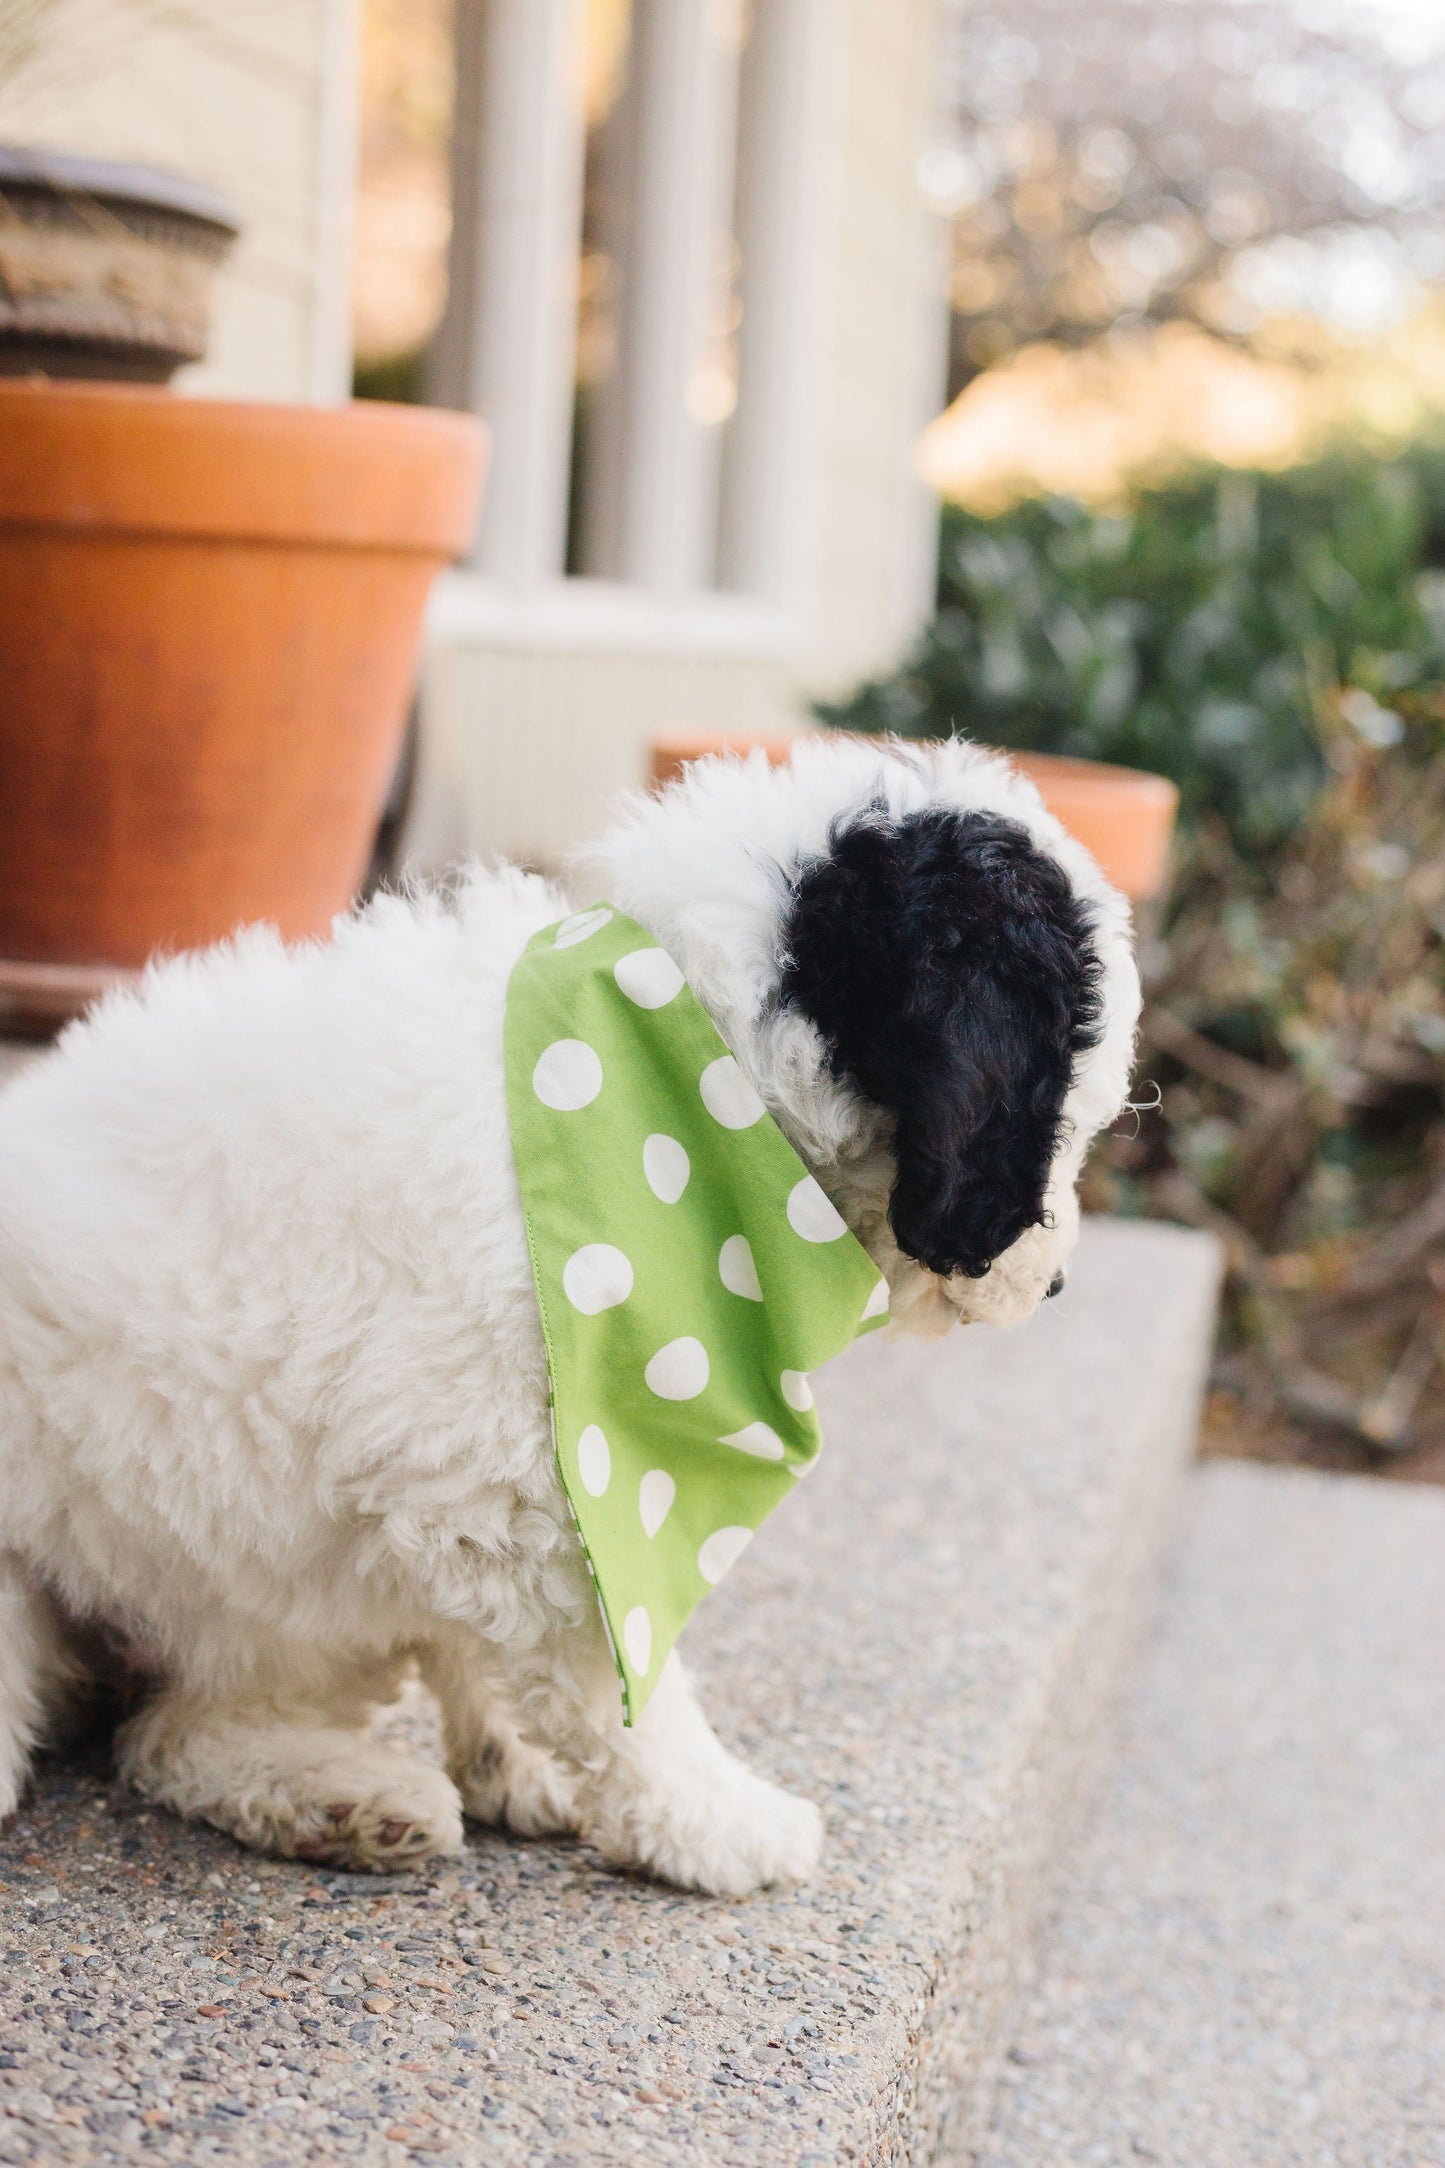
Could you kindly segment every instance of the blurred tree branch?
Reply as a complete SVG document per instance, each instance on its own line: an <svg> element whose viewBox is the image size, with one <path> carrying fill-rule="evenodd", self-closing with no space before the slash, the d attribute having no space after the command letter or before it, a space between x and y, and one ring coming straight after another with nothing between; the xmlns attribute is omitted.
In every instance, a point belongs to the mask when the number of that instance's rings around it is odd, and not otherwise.
<svg viewBox="0 0 1445 2168"><path fill-rule="evenodd" d="M1322 271L1310 248L1331 250L1345 308L1367 306L1384 281L1445 274L1441 214L1445 199L1445 48L1408 56L1384 43L1364 10L1329 27L1283 0L1192 0L1188 8L1138 0L1015 0L1005 12L964 5L954 19L949 67L955 132L925 156L923 184L955 216L953 389L1029 340L1083 345L1114 326L1189 318L1226 337L1246 337Z"/></svg>
<svg viewBox="0 0 1445 2168"><path fill-rule="evenodd" d="M1445 1434L1445 812L1445 720L1437 687L1398 701L1396 736L1382 730L1347 691L1323 698L1318 719L1329 778L1306 819L1263 869L1243 863L1217 839L1187 856L1141 1037L1162 1071L1164 1120L1111 1143L1095 1183L1115 1205L1130 1198L1216 1232L1224 1242L1234 1289L1233 1340L1222 1374L1234 1387L1296 1419L1343 1430L1373 1449L1399 1450Z"/></svg>

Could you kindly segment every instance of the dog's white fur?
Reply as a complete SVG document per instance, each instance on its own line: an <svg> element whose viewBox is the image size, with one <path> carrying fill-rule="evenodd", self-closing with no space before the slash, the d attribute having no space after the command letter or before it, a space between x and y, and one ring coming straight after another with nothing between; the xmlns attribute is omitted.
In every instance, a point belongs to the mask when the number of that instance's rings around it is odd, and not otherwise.
<svg viewBox="0 0 1445 2168"><path fill-rule="evenodd" d="M1125 1100L1138 999L1125 905L1011 769L961 743L930 753L836 741L801 747L791 768L716 762L625 813L571 893L512 870L471 872L451 897L384 898L339 925L330 943L286 949L266 930L152 970L138 995L110 999L0 1097L0 1814L14 1808L31 1754L84 1670L77 1628L96 1629L148 1684L118 1740L122 1770L145 1795L279 1853L388 1868L460 1846L463 1813L529 1833L577 1829L608 1858L698 1889L730 1894L807 1874L821 1841L817 1810L750 1774L709 1731L674 1656L636 1730L621 1728L617 1683L552 1458L544 1355L509 1144L500 1037L508 973L533 930L604 894L669 948L780 1123L886 1272L904 1325L1014 1319L1031 1312L1075 1240L1074 1180L1087 1142ZM1026 1233L981 1280L944 1283L899 1254L885 1219L892 1174L886 1120L831 1077L814 1027L775 1003L784 870L823 850L835 816L880 797L895 814L937 804L1009 813L1060 861L1095 915L1107 1028L1075 1080L1050 1191L1051 1225ZM372 1738L368 1719L413 1662L436 1693L445 1719L448 1774Z"/></svg>

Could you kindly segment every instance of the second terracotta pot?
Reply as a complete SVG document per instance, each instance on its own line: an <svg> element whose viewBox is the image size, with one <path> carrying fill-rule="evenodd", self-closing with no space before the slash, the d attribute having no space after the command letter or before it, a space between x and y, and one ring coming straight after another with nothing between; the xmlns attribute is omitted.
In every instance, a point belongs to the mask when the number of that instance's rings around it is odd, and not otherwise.
<svg viewBox="0 0 1445 2168"><path fill-rule="evenodd" d="M1165 778L1100 762L1044 754L1010 753L1005 756L1034 782L1049 810L1094 856L1107 878L1137 903L1158 897L1164 889L1178 798L1176 786ZM743 753L760 748L775 765L787 761L797 738L763 738L696 733L671 736L653 745L652 779L662 784L679 774L688 760L708 754Z"/></svg>
<svg viewBox="0 0 1445 2168"><path fill-rule="evenodd" d="M483 432L470 417L375 405L323 410L193 401L127 387L0 383L0 966L139 966L153 950L199 947L248 920L269 919L288 937L323 934L362 880L404 726L427 592L439 566L465 548L474 529L483 459Z"/></svg>

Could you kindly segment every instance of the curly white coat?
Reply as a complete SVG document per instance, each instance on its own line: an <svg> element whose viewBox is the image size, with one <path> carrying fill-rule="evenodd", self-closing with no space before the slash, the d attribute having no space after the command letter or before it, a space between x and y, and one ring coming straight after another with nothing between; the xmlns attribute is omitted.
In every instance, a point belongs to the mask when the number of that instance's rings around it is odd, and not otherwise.
<svg viewBox="0 0 1445 2168"><path fill-rule="evenodd" d="M700 765L671 793L629 807L568 894L515 870L469 872L451 896L384 897L340 923L329 943L286 948L266 929L151 969L138 995L111 998L0 1097L0 1815L14 1809L34 1747L84 1682L98 1646L145 1686L118 1739L122 1770L148 1796L281 1854L391 1868L461 1845L463 1813L527 1832L578 1830L607 1857L698 1889L732 1894L809 1872L821 1841L817 1810L749 1773L711 1733L673 1656L637 1729L622 1729L616 1680L552 1458L545 1363L509 1141L501 1055L507 975L533 931L604 894L669 948L784 1129L886 1272L903 1327L1027 1315L1073 1244L1073 1183L1088 1140L1125 1099L1138 1000L1125 905L1010 769L962 743L933 752L825 741L774 772L761 760ZM1076 1077L1050 1194L1053 1225L1026 1233L981 1281L941 1282L899 1254L886 1225L892 1174L885 1120L831 1076L812 1025L773 1004L786 869L825 849L831 820L880 796L897 813L939 803L1020 818L1093 906L1104 973L1106 1034ZM442 1704L448 1772L375 1741L368 1719L415 1663Z"/></svg>

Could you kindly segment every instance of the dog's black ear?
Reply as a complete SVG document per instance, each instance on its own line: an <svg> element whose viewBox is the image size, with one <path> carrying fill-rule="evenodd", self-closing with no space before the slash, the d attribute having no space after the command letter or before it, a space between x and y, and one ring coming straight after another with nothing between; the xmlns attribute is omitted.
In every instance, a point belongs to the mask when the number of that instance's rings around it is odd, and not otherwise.
<svg viewBox="0 0 1445 2168"><path fill-rule="evenodd" d="M785 931L781 995L818 1025L836 1073L894 1116L897 1171L889 1215L900 1249L938 1273L979 1277L1026 1228L1044 1222L1047 1178L1076 1061L1098 1036L1100 964L1090 935L1090 919L1060 866L1015 822L993 814L932 808L894 820L875 808L834 827L828 855L804 867L795 881Z"/></svg>

